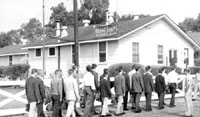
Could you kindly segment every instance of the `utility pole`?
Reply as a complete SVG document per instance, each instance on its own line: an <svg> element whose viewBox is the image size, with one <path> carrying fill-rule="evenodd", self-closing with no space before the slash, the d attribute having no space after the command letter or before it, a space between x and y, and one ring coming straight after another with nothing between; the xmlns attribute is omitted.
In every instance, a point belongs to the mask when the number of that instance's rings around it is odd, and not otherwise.
<svg viewBox="0 0 200 117"><path fill-rule="evenodd" d="M78 11L77 4L77 0L73 0L74 6L73 4L74 10L74 42L75 46L74 44L75 49L74 47L75 51L75 64L78 68L79 71L79 48L78 33Z"/></svg>
<svg viewBox="0 0 200 117"><path fill-rule="evenodd" d="M45 27L44 29L45 21L45 7L44 3L45 5L45 0L43 0L43 7L42 5L43 13L43 24L42 22L43 28L43 37L42 35L43 41L43 46L42 50L43 58L43 80L45 77L45 29L44 31Z"/></svg>

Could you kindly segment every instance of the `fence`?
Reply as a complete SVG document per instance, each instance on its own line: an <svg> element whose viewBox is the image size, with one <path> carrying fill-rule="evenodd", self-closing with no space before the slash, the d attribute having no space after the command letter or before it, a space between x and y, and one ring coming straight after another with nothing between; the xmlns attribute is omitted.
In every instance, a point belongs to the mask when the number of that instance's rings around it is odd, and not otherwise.
<svg viewBox="0 0 200 117"><path fill-rule="evenodd" d="M0 100L0 108L13 101L17 101L23 103L23 104L27 104L27 99L21 97L26 94L24 89L21 91L15 94L13 94L9 92L5 91L1 89L0 90L0 95L2 95L6 97L6 99ZM4 109L0 110L0 116L4 116L15 115L28 113L25 110L25 108L19 108L15 109ZM179 75L178 78L178 85L176 97L180 97L184 96L184 91L183 87L184 83L185 75ZM25 85L25 81L0 81L0 87L5 86L23 86ZM152 94L152 100L157 99L157 94L155 93ZM50 86L50 80L46 80L44 81L45 85ZM165 98L170 98L171 95L166 95ZM143 97L142 96L141 101L143 101L146 99ZM98 105L101 103L97 102L94 104ZM193 75L192 77L194 77Z"/></svg>

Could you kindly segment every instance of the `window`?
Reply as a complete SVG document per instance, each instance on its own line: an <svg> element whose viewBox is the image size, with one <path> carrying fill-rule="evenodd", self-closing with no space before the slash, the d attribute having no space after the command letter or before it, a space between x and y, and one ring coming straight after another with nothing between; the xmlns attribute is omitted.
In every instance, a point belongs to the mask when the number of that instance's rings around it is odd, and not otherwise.
<svg viewBox="0 0 200 117"><path fill-rule="evenodd" d="M138 42L134 42L132 43L132 47L133 51L132 49L133 53L133 59L132 57L133 61L132 59L133 63L139 63L139 43Z"/></svg>
<svg viewBox="0 0 200 117"><path fill-rule="evenodd" d="M75 45L72 45L72 63L75 63Z"/></svg>
<svg viewBox="0 0 200 117"><path fill-rule="evenodd" d="M184 48L184 63L187 65L189 65L189 49L188 48Z"/></svg>
<svg viewBox="0 0 200 117"><path fill-rule="evenodd" d="M9 65L12 65L13 63L13 56L9 56Z"/></svg>
<svg viewBox="0 0 200 117"><path fill-rule="evenodd" d="M163 64L164 63L163 50L163 46L162 45L158 45L158 49L157 47L158 51L158 64Z"/></svg>
<svg viewBox="0 0 200 117"><path fill-rule="evenodd" d="M41 57L41 49L39 48L40 49L35 49L35 56L37 57Z"/></svg>
<svg viewBox="0 0 200 117"><path fill-rule="evenodd" d="M99 42L99 62L106 62L106 48L107 50L106 46L106 42Z"/></svg>
<svg viewBox="0 0 200 117"><path fill-rule="evenodd" d="M49 56L55 56L55 48L49 48Z"/></svg>

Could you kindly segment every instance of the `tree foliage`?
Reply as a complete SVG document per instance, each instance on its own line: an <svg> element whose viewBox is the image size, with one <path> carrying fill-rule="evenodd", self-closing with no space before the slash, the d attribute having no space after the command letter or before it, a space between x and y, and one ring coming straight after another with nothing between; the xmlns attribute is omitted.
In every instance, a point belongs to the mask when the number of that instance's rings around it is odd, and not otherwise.
<svg viewBox="0 0 200 117"><path fill-rule="evenodd" d="M1 48L7 46L7 45L11 45L12 43L11 37L6 33L2 32L1 34L0 32L0 46Z"/></svg>
<svg viewBox="0 0 200 117"><path fill-rule="evenodd" d="M43 35L43 30L41 22L35 18L32 18L32 20L31 18L27 24L26 23L22 24L20 31L20 35L21 34L23 39L27 39L29 42L33 42L33 41L41 39L42 33Z"/></svg>
<svg viewBox="0 0 200 117"><path fill-rule="evenodd" d="M200 12L198 16L195 20L195 18L189 18L189 17L184 19L184 21L179 23L178 26L185 32L191 31L198 32L200 31Z"/></svg>

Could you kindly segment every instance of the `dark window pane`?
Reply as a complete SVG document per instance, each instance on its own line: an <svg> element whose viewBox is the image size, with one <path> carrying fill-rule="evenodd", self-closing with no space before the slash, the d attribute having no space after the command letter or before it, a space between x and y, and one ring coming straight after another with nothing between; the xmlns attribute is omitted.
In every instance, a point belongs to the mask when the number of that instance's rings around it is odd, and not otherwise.
<svg viewBox="0 0 200 117"><path fill-rule="evenodd" d="M13 56L9 56L9 65L12 65L13 61Z"/></svg>
<svg viewBox="0 0 200 117"><path fill-rule="evenodd" d="M106 62L106 53L100 53L99 56L99 61L102 62Z"/></svg>
<svg viewBox="0 0 200 117"><path fill-rule="evenodd" d="M158 64L163 64L163 60L158 60Z"/></svg>
<svg viewBox="0 0 200 117"><path fill-rule="evenodd" d="M99 42L99 51L106 51L106 42Z"/></svg>
<svg viewBox="0 0 200 117"><path fill-rule="evenodd" d="M55 54L55 48L49 48L49 54L50 56L54 56Z"/></svg>
<svg viewBox="0 0 200 117"><path fill-rule="evenodd" d="M41 56L41 49L36 49L36 55L37 57Z"/></svg>

